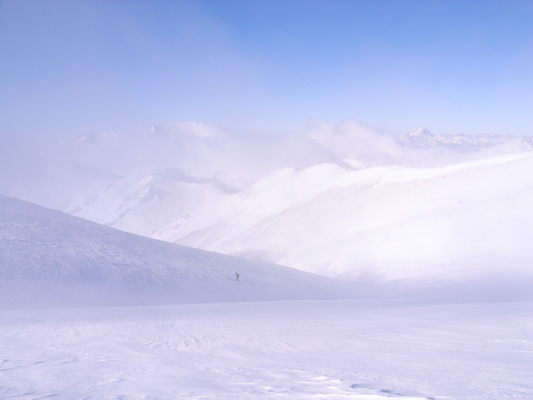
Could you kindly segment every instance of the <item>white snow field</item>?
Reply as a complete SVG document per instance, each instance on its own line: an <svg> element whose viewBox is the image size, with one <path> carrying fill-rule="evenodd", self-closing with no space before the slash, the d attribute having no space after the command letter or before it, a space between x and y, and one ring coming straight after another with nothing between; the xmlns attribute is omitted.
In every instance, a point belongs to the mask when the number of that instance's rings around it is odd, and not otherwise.
<svg viewBox="0 0 533 400"><path fill-rule="evenodd" d="M403 142L352 121L336 125L315 121L309 129L291 136L238 135L204 124L188 122L153 129L150 135L87 134L53 149L40 147L36 152L6 147L0 149L0 192L79 216L106 226L0 195L0 399L173 399L472 400L533 399L533 155L530 141L501 137L435 137L425 130L415 131ZM345 281L314 275L310 272L342 277Z"/></svg>
<svg viewBox="0 0 533 400"><path fill-rule="evenodd" d="M416 279L405 285L344 285L336 281L283 267L251 262L124 233L19 200L0 195L0 399L210 399L444 400L533 399L533 308L530 291L514 289L531 287L530 280L510 281L511 290L502 290L501 276L486 275L484 282L465 279L448 286L440 286L440 295L432 296L433 288ZM235 282L234 271L241 272L241 282ZM509 291L519 292L511 302Z"/></svg>
<svg viewBox="0 0 533 400"><path fill-rule="evenodd" d="M304 301L261 302L143 307L0 311L0 399L196 399L377 400L470 400L533 399L533 308L531 303L489 303L426 305L403 304L366 300L308 300Z"/></svg>

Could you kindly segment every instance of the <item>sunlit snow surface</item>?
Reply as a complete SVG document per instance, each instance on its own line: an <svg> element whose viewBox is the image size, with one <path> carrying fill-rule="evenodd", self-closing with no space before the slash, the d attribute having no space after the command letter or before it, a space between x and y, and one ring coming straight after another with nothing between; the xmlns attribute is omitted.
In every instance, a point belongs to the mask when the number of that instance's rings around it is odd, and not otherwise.
<svg viewBox="0 0 533 400"><path fill-rule="evenodd" d="M533 202L533 152L495 155L478 160L433 168L409 167L394 165L367 168L354 171L332 164L324 164L301 170L284 170L276 172L242 192L227 198L218 205L216 212L194 215L187 223L174 228L170 226L162 238L195 247L286 265L307 271L335 276L349 275L357 278L364 274L375 279L421 278L439 275L451 276L476 269L488 271L520 267L527 270L533 257L533 212L531 206Z"/></svg>
<svg viewBox="0 0 533 400"><path fill-rule="evenodd" d="M362 285L347 285L339 281L280 266L243 260L233 257L172 244L126 233L26 202L0 195L0 309L157 305L208 302L335 298L361 294ZM240 274L240 281L236 282L236 273Z"/></svg>
<svg viewBox="0 0 533 400"><path fill-rule="evenodd" d="M533 181L532 138L452 135L433 136L426 129L413 132L404 139L383 133L354 121L333 124L315 120L301 131L279 135L252 135L190 121L153 128L152 132L87 134L55 147L28 143L28 149L0 148L0 193L40 204L125 231L203 249L287 266L314 273L374 281L457 275L458 271L507 269L510 264L526 270L533 256Z"/></svg>
<svg viewBox="0 0 533 400"><path fill-rule="evenodd" d="M0 196L0 375L0 398L27 399L308 399L479 399L531 399L533 395L533 312L530 280L510 274L509 287L501 286L505 276L485 276L485 280L466 281L435 287L414 280L410 285L342 285L332 280L282 267L251 262L131 235L11 198ZM242 281L236 282L233 273L238 268ZM348 295L359 297L351 300L337 299Z"/></svg>
<svg viewBox="0 0 533 400"><path fill-rule="evenodd" d="M0 195L0 398L29 399L245 399L468 400L533 399L533 200L533 153L518 149L495 149L459 155L434 148L413 149L368 132L357 134L349 125L314 130L304 137L271 144L265 139L258 143L227 142L215 135L183 136L162 135L141 139L142 146L125 147L118 136L93 137L95 143L78 143L69 163L33 160L9 149L2 149L20 165L7 164L0 170L0 188L3 192L131 232L332 275L360 279L360 284L346 284L287 268L174 245L120 232Z"/></svg>
<svg viewBox="0 0 533 400"><path fill-rule="evenodd" d="M12 399L292 399L365 400L406 399L462 400L533 399L533 308L531 303L507 303L420 305L366 300L323 300L314 301L214 304L173 306L35 311L0 312L0 398Z"/></svg>

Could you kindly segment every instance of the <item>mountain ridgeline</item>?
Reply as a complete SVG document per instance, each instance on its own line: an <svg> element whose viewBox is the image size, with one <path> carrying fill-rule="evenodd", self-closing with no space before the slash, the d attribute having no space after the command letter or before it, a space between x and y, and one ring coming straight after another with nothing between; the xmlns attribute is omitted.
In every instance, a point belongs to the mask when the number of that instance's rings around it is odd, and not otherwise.
<svg viewBox="0 0 533 400"><path fill-rule="evenodd" d="M529 273L533 238L533 192L531 138L500 136L434 135L423 128L398 138L351 120L338 125L313 120L304 130L284 135L240 134L205 124L189 122L154 127L146 134L85 134L53 148L53 159L39 158L33 164L13 162L0 177L0 192L124 231L156 239L239 257L250 261L284 265L304 271L368 283L457 281L482 279L486 276L509 276L513 282ZM155 264L168 271L167 263L159 257ZM231 281L234 267L221 274Z"/></svg>
<svg viewBox="0 0 533 400"><path fill-rule="evenodd" d="M361 296L360 288L343 284L338 281L275 265L243 260L237 258L155 240L123 232L53 210L0 195L0 309L13 308L122 306L215 302L349 297L356 293ZM237 282L236 273L241 276Z"/></svg>

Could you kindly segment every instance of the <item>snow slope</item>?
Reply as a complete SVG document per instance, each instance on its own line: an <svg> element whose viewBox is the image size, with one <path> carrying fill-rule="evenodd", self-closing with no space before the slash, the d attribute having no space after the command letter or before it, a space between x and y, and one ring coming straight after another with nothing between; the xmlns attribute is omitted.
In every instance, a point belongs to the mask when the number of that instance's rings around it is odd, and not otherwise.
<svg viewBox="0 0 533 400"><path fill-rule="evenodd" d="M426 293L411 290L409 296L338 300L297 300L335 297L347 288L325 278L277 266L256 263L132 235L0 195L0 398L34 399L47 398L100 400L104 399L145 400L235 399L330 400L473 400L533 398L533 385L530 377L533 366L533 310L530 302L499 302L498 295L484 303L464 303L461 292L450 292L446 303L427 302ZM235 269L241 273L241 283L232 280ZM466 283L465 291L474 292L480 288ZM294 299L290 301L255 301L257 300ZM206 304L174 304L210 301Z"/></svg>
<svg viewBox="0 0 533 400"><path fill-rule="evenodd" d="M191 130L191 137L155 128L145 146L125 146L118 135L85 135L67 145L77 147L67 164L38 163L0 169L0 187L12 194L145 235L199 244L256 259L286 261L314 271L380 282L378 299L370 297L379 287L353 286L287 268L174 245L121 232L0 195L0 398L116 399L133 400L147 399L426 400L461 400L532 399L533 340L532 211L532 154L495 150L460 156L432 147L420 149L403 148L389 138L364 129L353 134L353 124L336 127L320 125L305 138L286 146L227 144L222 133L201 124L176 125L176 130ZM8 149L0 149L27 164L30 159ZM236 270L242 275L239 284L233 279ZM351 294L365 298L338 300Z"/></svg>
<svg viewBox="0 0 533 400"><path fill-rule="evenodd" d="M427 130L413 131L405 141L354 121L333 124L316 120L300 131L282 135L258 135L237 133L205 124L190 121L160 126L139 134L84 134L55 148L39 147L37 158L18 149L4 149L0 162L0 192L132 233L256 260L277 263L316 273L374 281L387 281L418 278L433 280L467 274L475 278L484 273L500 275L509 270L522 274L532 258L530 243L533 239L532 180L528 171L532 171L531 141L523 138L455 135L433 135ZM25 155L16 158L12 152Z"/></svg>
<svg viewBox="0 0 533 400"><path fill-rule="evenodd" d="M180 303L311 298L333 298L351 295L353 289L332 280L284 267L259 263L163 242L122 232L56 211L0 195L0 308L37 307L63 307L174 304ZM240 282L235 281L235 271L240 274Z"/></svg>
<svg viewBox="0 0 533 400"><path fill-rule="evenodd" d="M529 171L533 171L533 152L500 155L433 168L405 167L394 165L351 170L335 164L324 164L301 170L285 169L272 174L246 190L228 197L212 211L192 216L185 224L171 223L158 234L160 238L192 246L281 264L312 272L336 276L345 275L368 280L429 279L476 276L493 273L530 273L533 254L533 179Z"/></svg>

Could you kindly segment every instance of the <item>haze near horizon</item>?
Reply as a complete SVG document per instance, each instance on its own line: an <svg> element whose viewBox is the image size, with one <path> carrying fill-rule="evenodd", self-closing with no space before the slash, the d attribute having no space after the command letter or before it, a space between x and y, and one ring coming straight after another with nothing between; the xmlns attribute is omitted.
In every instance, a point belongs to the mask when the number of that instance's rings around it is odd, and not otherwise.
<svg viewBox="0 0 533 400"><path fill-rule="evenodd" d="M123 1L0 0L0 341L2 345L0 397L33 400L37 398L104 399L227 399L473 400L533 398L533 284L533 112L533 2L522 0L358 0L241 0Z"/></svg>
<svg viewBox="0 0 533 400"><path fill-rule="evenodd" d="M354 118L388 133L398 134L422 127L441 133L532 135L533 131L533 23L533 5L528 1L390 1L237 1L58 1L8 0L0 2L0 103L3 109L0 125L2 139L12 141L33 136L66 140L81 133L119 132L125 134L140 133L150 126L179 121L195 121L237 130L243 133L289 132L302 128L308 119L322 119L337 123Z"/></svg>

